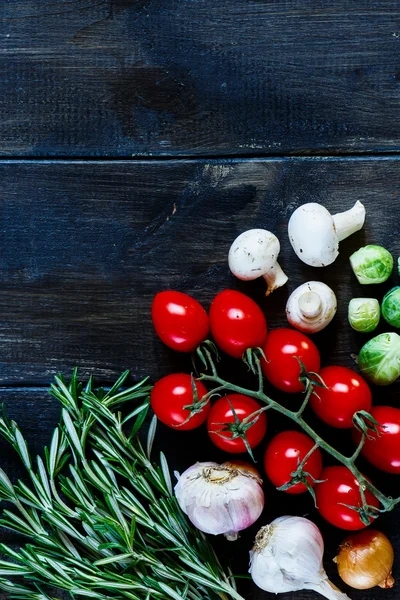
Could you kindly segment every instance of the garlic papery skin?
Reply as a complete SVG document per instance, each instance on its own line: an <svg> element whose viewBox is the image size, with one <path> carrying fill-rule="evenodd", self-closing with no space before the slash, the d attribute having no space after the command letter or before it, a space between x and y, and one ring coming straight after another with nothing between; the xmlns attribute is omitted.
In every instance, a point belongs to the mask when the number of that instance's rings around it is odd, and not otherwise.
<svg viewBox="0 0 400 600"><path fill-rule="evenodd" d="M276 519L270 524L262 528L256 536L255 544L250 554L250 570L251 576L256 585L267 592L278 594L306 589L314 590L330 600L349 600L347 595L341 592L329 581L322 564L324 546L321 534L317 526L306 518L294 516L284 516Z"/></svg>
<svg viewBox="0 0 400 600"><path fill-rule="evenodd" d="M212 462L197 463L190 467L181 475L175 473L178 479L175 489L175 494L181 508L196 527L205 533L215 535L224 534L228 540L233 541L238 538L238 532L245 529L254 523L260 516L264 507L264 494L261 486L262 481L251 468L247 470L245 466L236 466L226 462L222 465Z"/></svg>

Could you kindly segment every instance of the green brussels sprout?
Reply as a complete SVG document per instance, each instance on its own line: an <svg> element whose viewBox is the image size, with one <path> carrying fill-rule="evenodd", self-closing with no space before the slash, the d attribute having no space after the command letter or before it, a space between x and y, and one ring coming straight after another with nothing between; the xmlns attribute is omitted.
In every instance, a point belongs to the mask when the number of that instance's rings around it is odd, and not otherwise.
<svg viewBox="0 0 400 600"><path fill-rule="evenodd" d="M377 326L380 319L380 308L378 300L371 298L354 298L349 302L348 309L348 319L350 324L353 329L359 332L372 332Z"/></svg>
<svg viewBox="0 0 400 600"><path fill-rule="evenodd" d="M400 336L393 332L388 333L382 333L368 341L362 348L358 357L358 365L363 375L368 379L377 385L389 385L395 381L400 375Z"/></svg>
<svg viewBox="0 0 400 600"><path fill-rule="evenodd" d="M392 272L394 263L392 255L383 247L375 245L368 245L361 248L350 256L350 261L353 271L357 278L360 284L378 284L387 280Z"/></svg>
<svg viewBox="0 0 400 600"><path fill-rule="evenodd" d="M391 325L397 328L400 328L400 286L396 286L387 292L384 297L382 301L382 314L385 320Z"/></svg>

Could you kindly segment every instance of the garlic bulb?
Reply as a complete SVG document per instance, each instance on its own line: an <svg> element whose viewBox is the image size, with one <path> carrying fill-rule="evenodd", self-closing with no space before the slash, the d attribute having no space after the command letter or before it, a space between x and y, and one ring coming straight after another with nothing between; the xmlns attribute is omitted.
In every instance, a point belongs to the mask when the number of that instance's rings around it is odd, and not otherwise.
<svg viewBox="0 0 400 600"><path fill-rule="evenodd" d="M270 524L262 528L257 535L253 549L250 553L250 572L253 580L259 588L271 593L282 593L307 589L314 590L330 600L349 600L347 595L339 591L328 579L322 564L324 546L321 534L317 526L306 518L292 516L284 516L276 519Z"/></svg>
<svg viewBox="0 0 400 600"><path fill-rule="evenodd" d="M181 475L175 473L178 479L175 489L175 494L181 508L188 516L190 520L199 530L213 535L224 534L227 539L232 541L238 539L238 532L252 525L259 518L264 506L264 495L261 485L262 481L251 465L226 462L222 465L212 462L197 463L189 468Z"/></svg>

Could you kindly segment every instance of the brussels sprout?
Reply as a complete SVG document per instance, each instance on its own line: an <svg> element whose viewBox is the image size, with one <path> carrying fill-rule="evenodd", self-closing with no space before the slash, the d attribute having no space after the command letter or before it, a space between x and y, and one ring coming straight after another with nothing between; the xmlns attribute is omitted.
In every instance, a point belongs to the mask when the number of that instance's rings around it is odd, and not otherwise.
<svg viewBox="0 0 400 600"><path fill-rule="evenodd" d="M382 314L385 320L391 325L397 328L400 328L400 286L396 286L387 292L384 297L382 301Z"/></svg>
<svg viewBox="0 0 400 600"><path fill-rule="evenodd" d="M386 281L392 273L394 261L392 255L383 247L375 245L368 245L361 248L350 256L350 262L353 270L360 284L377 284Z"/></svg>
<svg viewBox="0 0 400 600"><path fill-rule="evenodd" d="M353 329L359 332L372 332L377 326L380 319L380 308L378 300L371 298L354 298L349 302L348 309L348 319L350 324Z"/></svg>
<svg viewBox="0 0 400 600"><path fill-rule="evenodd" d="M388 333L383 333L369 340L362 348L358 357L358 364L361 371L364 376L377 385L389 385L395 381L400 375L400 336L393 332Z"/></svg>

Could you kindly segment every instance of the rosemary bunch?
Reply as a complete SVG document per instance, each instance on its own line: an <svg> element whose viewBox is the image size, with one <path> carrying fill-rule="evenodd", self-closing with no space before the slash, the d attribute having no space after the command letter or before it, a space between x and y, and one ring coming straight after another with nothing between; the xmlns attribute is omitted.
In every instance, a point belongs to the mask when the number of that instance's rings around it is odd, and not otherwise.
<svg viewBox="0 0 400 600"><path fill-rule="evenodd" d="M236 590L234 582L223 570L211 546L203 534L192 526L180 509L174 496L167 461L161 452L159 465L152 464L150 457L157 421L151 420L145 450L138 436L148 411L150 387L145 380L128 389L121 390L129 374L125 372L109 391L95 390L92 378L84 388L75 369L68 385L60 375L50 391L62 404L61 420L53 435L50 447L44 449L45 461L40 457L33 461L18 425L4 415L0 422L0 433L18 453L29 476L29 482L12 483L6 473L0 469L0 498L8 503L0 520L1 525L26 537L27 543L17 550L1 543L0 551L6 560L0 560L0 589L21 600L58 600L68 594L73 598L149 600L154 599L196 600L243 599ZM126 417L116 408L128 402L134 407Z"/></svg>

